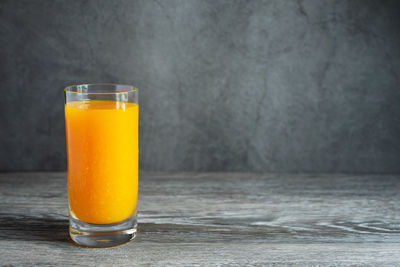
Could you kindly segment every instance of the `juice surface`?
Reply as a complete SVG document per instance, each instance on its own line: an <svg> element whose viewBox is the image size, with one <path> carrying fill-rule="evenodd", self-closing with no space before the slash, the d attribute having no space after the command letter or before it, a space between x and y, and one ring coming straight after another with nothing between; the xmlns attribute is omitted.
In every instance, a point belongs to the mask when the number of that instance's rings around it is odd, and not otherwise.
<svg viewBox="0 0 400 267"><path fill-rule="evenodd" d="M138 115L139 109L138 104L114 101L77 101L66 103L65 108L68 164L68 194L70 211L72 216L86 223L99 224L108 224L120 222L130 217L136 211L138 188Z"/></svg>

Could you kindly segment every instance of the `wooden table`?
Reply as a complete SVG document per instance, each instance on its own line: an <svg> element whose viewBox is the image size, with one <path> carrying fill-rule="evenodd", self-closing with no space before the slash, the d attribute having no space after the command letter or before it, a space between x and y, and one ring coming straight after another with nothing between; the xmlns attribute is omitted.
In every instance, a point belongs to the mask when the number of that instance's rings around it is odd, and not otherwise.
<svg viewBox="0 0 400 267"><path fill-rule="evenodd" d="M100 249L78 247L68 237L68 219L66 181L66 173L0 173L0 264L8 266L38 265L117 266L143 264L160 266L173 265L231 265L338 266L347 265L400 266L400 175L305 175L218 173L152 173L142 172L140 176L139 233L135 241L119 247Z"/></svg>

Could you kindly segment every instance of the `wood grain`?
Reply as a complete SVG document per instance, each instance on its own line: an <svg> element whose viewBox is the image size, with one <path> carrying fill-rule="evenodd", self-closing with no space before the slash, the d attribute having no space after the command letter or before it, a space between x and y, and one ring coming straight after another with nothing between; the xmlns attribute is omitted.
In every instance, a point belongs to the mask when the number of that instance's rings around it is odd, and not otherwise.
<svg viewBox="0 0 400 267"><path fill-rule="evenodd" d="M368 265L393 266L400 265L400 175L302 175L219 173L150 173L142 172L140 176L139 222L139 234L136 240L124 246L105 249L89 249L74 245L67 234L68 228L66 173L0 173L0 263L6 266L55 265L76 265L117 266L143 264L160 266L173 265L243 265L332 266Z"/></svg>

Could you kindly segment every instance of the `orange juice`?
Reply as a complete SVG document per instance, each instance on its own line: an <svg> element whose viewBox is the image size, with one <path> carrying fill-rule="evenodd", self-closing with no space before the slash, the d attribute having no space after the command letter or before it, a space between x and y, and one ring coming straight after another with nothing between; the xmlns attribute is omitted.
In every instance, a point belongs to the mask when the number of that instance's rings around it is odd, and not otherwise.
<svg viewBox="0 0 400 267"><path fill-rule="evenodd" d="M117 101L77 101L66 103L65 108L68 165L68 194L70 211L72 216L84 222L94 224L108 224L120 222L130 217L136 211L138 190L138 115L139 109L137 104Z"/></svg>

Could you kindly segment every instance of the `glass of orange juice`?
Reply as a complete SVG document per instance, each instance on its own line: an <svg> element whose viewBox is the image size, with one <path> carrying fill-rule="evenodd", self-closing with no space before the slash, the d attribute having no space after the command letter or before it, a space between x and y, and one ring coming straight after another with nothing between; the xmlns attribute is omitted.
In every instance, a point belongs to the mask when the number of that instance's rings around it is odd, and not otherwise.
<svg viewBox="0 0 400 267"><path fill-rule="evenodd" d="M136 237L137 219L138 175L138 122L139 118L138 91L135 87L129 85L109 84L83 84L70 86L65 88L65 118L66 128L68 172L68 193L70 220L70 236L78 244L91 247L106 247L120 245Z"/></svg>

